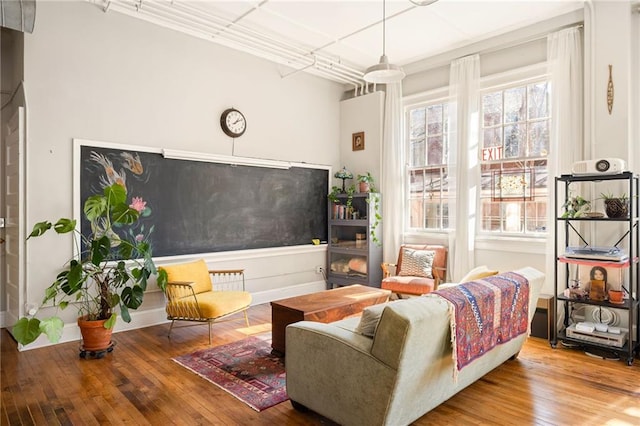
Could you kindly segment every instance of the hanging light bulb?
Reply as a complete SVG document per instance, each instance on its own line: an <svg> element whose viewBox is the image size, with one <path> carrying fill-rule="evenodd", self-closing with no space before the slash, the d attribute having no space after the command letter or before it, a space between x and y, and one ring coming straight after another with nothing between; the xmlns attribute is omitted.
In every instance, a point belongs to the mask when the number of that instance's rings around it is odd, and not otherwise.
<svg viewBox="0 0 640 426"><path fill-rule="evenodd" d="M386 53L386 7L385 0L383 0L383 19L382 23L383 27L383 52L381 57L379 63L368 68L367 69L363 77L365 81L373 83L383 84L399 82L406 76L403 70L400 66L389 63Z"/></svg>

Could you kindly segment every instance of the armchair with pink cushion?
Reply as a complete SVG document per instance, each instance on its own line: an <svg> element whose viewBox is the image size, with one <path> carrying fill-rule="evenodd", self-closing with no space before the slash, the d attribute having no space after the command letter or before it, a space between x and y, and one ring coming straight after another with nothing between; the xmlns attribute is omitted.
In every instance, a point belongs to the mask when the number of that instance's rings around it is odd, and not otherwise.
<svg viewBox="0 0 640 426"><path fill-rule="evenodd" d="M424 245L414 244L404 244L400 248L397 264L382 263L383 277L380 288L389 290L398 296L405 295L421 295L429 293L437 289L439 283L446 279L447 254L447 247L440 245L428 244Z"/></svg>

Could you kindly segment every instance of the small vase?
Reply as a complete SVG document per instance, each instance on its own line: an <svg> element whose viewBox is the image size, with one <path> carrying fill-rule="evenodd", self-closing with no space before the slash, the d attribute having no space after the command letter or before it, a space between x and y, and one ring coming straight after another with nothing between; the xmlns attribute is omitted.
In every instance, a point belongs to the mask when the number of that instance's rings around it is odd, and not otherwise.
<svg viewBox="0 0 640 426"><path fill-rule="evenodd" d="M359 192L362 193L368 193L370 190L370 186L368 182L359 182Z"/></svg>
<svg viewBox="0 0 640 426"><path fill-rule="evenodd" d="M81 331L83 349L87 351L100 351L108 349L111 345L112 328L105 328L104 325L107 320L87 320L85 315L84 317L79 317L77 321Z"/></svg>

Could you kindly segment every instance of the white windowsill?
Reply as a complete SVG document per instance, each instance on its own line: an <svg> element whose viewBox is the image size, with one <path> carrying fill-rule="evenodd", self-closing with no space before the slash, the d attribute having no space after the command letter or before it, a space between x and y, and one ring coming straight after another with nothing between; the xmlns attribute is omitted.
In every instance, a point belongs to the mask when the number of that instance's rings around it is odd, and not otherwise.
<svg viewBox="0 0 640 426"><path fill-rule="evenodd" d="M475 240L475 246L476 250L488 250L504 252L512 252L536 254L546 254L546 238L536 238L513 236L504 236L478 235ZM423 243L427 241L430 243L448 245L448 232L412 232L404 234L404 241L407 243Z"/></svg>

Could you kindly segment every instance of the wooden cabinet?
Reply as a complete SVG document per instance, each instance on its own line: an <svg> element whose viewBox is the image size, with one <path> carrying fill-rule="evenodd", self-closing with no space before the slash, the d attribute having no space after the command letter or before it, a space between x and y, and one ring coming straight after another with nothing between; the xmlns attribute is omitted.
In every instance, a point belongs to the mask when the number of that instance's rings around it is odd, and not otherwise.
<svg viewBox="0 0 640 426"><path fill-rule="evenodd" d="M559 341L568 346L575 346L603 357L625 358L629 366L640 348L639 276L638 261L640 234L639 225L638 176L628 172L610 175L564 175L556 177L555 224L555 286L554 311L563 314L562 325L553 333L550 343L553 348ZM581 213L577 217L567 214L567 204L577 196L576 186L590 185L591 194L601 194L607 183L625 188L622 192L628 196L629 203L621 217L609 217L603 214L591 213ZM622 290L625 298L621 301L615 301L608 290Z"/></svg>
<svg viewBox="0 0 640 426"><path fill-rule="evenodd" d="M381 266L382 258L382 225L380 220L381 198L380 193L356 193L351 196L347 194L339 194L337 203L329 201L328 209L329 225L329 237L327 255L328 273L327 278L328 288L357 284L380 288L382 275Z"/></svg>

